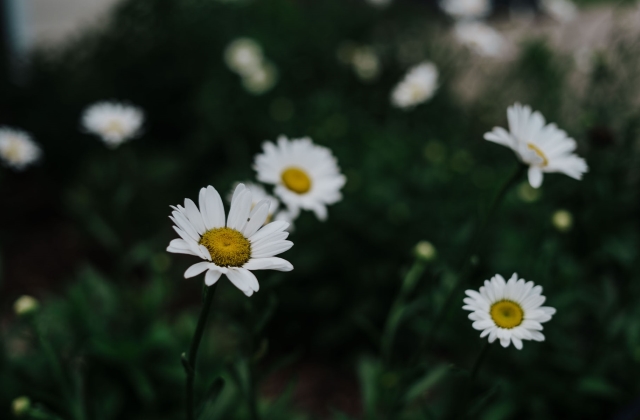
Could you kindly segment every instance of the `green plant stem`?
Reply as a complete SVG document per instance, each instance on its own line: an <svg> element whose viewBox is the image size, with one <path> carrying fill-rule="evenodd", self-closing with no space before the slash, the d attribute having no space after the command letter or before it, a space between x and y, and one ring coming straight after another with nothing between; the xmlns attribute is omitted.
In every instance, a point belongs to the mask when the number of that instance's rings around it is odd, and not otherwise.
<svg viewBox="0 0 640 420"><path fill-rule="evenodd" d="M384 361L389 362L391 357L395 335L403 315L403 309L407 296L409 295L424 272L427 265L427 262L419 257L416 257L411 267L404 278L400 289L389 311L383 330L381 348Z"/></svg>
<svg viewBox="0 0 640 420"><path fill-rule="evenodd" d="M470 407L471 405L473 389L479 370L481 366L486 359L490 347L490 343L486 340L482 348L471 369L468 384L467 382L466 391L464 397L464 404L456 404L454 407L454 411L453 418L458 418L462 417L462 413L464 409Z"/></svg>
<svg viewBox="0 0 640 420"><path fill-rule="evenodd" d="M213 300L214 295L217 287L217 283L212 286L208 287L205 293L203 304L194 335L193 336L187 357L183 352L182 360L186 375L186 405L187 420L195 420L194 391L195 372L197 355Z"/></svg>
<svg viewBox="0 0 640 420"><path fill-rule="evenodd" d="M481 221L475 234L468 246L463 258L460 271L455 283L429 330L419 348L422 350L431 342L437 333L439 327L443 322L455 297L464 285L471 269L471 258L475 253L482 238L490 222L510 188L519 180L526 170L526 166L520 164L512 174L502 185L494 197L489 207Z"/></svg>

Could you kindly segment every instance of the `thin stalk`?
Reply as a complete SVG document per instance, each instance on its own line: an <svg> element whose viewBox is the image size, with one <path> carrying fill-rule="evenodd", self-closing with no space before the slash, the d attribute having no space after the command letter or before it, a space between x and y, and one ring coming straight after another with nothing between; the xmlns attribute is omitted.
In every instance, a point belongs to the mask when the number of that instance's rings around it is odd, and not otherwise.
<svg viewBox="0 0 640 420"><path fill-rule="evenodd" d="M455 404L453 409L452 418L459 418L463 417L464 410L469 407L472 399L473 388L480 368L483 363L486 359L490 347L490 343L486 341L483 346L471 369L469 380L467 383L466 390L464 396L463 404Z"/></svg>
<svg viewBox="0 0 640 420"><path fill-rule="evenodd" d="M196 361L199 347L202 338L217 286L217 283L212 286L208 287L205 293L203 304L194 335L193 335L188 355L182 354L182 361L186 375L186 414L187 420L195 420L194 393L194 388Z"/></svg>
<svg viewBox="0 0 640 420"><path fill-rule="evenodd" d="M249 362L249 387L248 398L251 420L259 420L259 415L257 405L256 379L255 376L255 362L251 360Z"/></svg>
<svg viewBox="0 0 640 420"><path fill-rule="evenodd" d="M384 361L389 362L393 348L393 343L398 326L403 315L403 306L407 298L424 272L427 265L426 261L420 257L416 257L411 267L404 278L400 289L389 311L383 330L381 348Z"/></svg>
<svg viewBox="0 0 640 420"><path fill-rule="evenodd" d="M524 165L520 164L512 174L502 185L494 197L487 211L482 219L476 232L469 244L463 258L460 271L453 288L448 295L443 305L426 335L420 348L423 349L430 342L436 334L439 327L443 322L455 297L464 285L471 269L471 258L475 253L482 238L490 222L510 188L514 185L523 174L526 168Z"/></svg>

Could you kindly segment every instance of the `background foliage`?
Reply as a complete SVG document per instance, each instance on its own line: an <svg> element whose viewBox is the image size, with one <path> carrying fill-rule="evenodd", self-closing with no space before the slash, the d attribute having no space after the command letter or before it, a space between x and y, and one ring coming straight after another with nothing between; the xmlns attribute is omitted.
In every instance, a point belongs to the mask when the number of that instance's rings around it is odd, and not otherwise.
<svg viewBox="0 0 640 420"><path fill-rule="evenodd" d="M261 291L249 300L226 282L219 286L198 369L203 418L249 418L244 397L251 392L250 364L257 364L261 414L266 419L357 418L447 418L462 405L471 419L531 418L632 419L639 414L640 313L638 277L638 123L637 44L622 41L597 60L582 89L572 87L573 63L537 38L521 46L518 58L499 67L474 101L461 100L452 84L472 59L466 52L445 45L440 35L449 25L434 8L417 2L402 2L382 11L354 1L263 1L228 3L199 0L130 0L115 9L108 25L83 34L59 49L37 51L19 79L4 74L0 99L1 123L28 129L44 148L45 162L23 173L1 170L0 288L3 318L0 387L0 417L9 419L11 400L26 394L54 419L174 419L183 416L183 374L178 355L187 349L199 308L201 281L181 278L192 258L165 254L164 248L173 237L168 208L209 184L224 192L236 181L253 178L252 160L266 138L307 136L332 149L348 179L342 202L331 207L325 224L303 213L291 238L295 245L285 256L296 268L291 274L260 272ZM521 184L510 190L475 254L467 286L476 288L491 275L517 273L544 286L548 304L559 311L545 327L545 343L527 342L522 352L493 345L475 383L469 386L468 372L483 344L461 309L461 291L444 319L436 317L458 275L466 247L498 188L518 166L510 151L482 140L482 133L506 122L506 107L516 101L533 105L577 140L591 170L581 183L560 175L549 175L538 195ZM113 151L79 130L79 114L88 103L108 98L130 101L146 110L147 120L144 136ZM279 83L262 96L249 95L221 60L225 46L240 35L255 38L279 69ZM430 102L408 112L391 108L388 94L410 65L424 58L436 62L440 70L441 87ZM426 266L415 287L403 297L393 351L384 357L379 348L392 304L413 261L413 245L426 238L437 247L438 258ZM379 79L366 85L336 59L336 50L344 40L375 46L384 69ZM15 319L10 308L16 297L27 292L42 298L44 305L34 319ZM550 217L560 207L573 213L574 227L566 233L553 228ZM60 361L61 371L51 370L50 357ZM38 328L50 343L38 342Z"/></svg>

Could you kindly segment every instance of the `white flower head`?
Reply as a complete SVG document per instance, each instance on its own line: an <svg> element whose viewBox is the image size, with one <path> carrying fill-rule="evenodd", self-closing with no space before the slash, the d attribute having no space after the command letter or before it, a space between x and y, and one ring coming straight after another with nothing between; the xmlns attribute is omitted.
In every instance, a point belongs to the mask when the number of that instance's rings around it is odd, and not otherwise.
<svg viewBox="0 0 640 420"><path fill-rule="evenodd" d="M261 185L250 182L244 182L245 187L252 192L252 198L251 209L255 208L258 203L265 199L269 201L269 208L266 223L270 222L273 218L280 207L280 203L278 199L268 193ZM229 203L233 197L235 190L240 183L239 182L234 184L234 185L227 197Z"/></svg>
<svg viewBox="0 0 640 420"><path fill-rule="evenodd" d="M498 57L504 54L507 46L505 38L497 31L487 24L480 22L474 22L462 21L455 24L454 29L454 33L457 40L462 44L468 47L480 56Z"/></svg>
<svg viewBox="0 0 640 420"><path fill-rule="evenodd" d="M440 6L445 13L458 20L471 20L486 17L491 11L491 0L440 0Z"/></svg>
<svg viewBox="0 0 640 420"><path fill-rule="evenodd" d="M115 148L121 144L136 137L140 134L141 128L144 121L144 113L140 108L120 102L98 102L88 107L83 113L81 120L83 128L88 132L99 136L106 145L111 148Z"/></svg>
<svg viewBox="0 0 640 420"><path fill-rule="evenodd" d="M382 8L389 6L392 2L394 0L366 0L369 4L375 7Z"/></svg>
<svg viewBox="0 0 640 420"><path fill-rule="evenodd" d="M433 96L438 86L438 69L432 62L426 61L411 68L404 78L395 88L392 93L391 98L392 104L399 108L410 108L427 101Z"/></svg>
<svg viewBox="0 0 640 420"><path fill-rule="evenodd" d="M501 275L497 274L490 280L486 280L478 292L474 290L467 290L463 309L470 311L469 319L474 321L472 325L474 329L482 331L480 338L487 336L490 343L498 339L503 347L508 347L511 342L518 349L522 349L522 340L544 341L545 337L541 332L543 328L541 324L550 320L557 311L551 307L541 306L546 299L542 294L542 287L534 285L532 281L526 282L514 273L507 283Z"/></svg>
<svg viewBox="0 0 640 420"><path fill-rule="evenodd" d="M566 23L572 21L577 17L578 13L578 9L576 5L569 0L541 0L541 4L542 10L553 18L562 23Z"/></svg>
<svg viewBox="0 0 640 420"><path fill-rule="evenodd" d="M252 71L244 74L242 74L242 83L244 88L250 93L257 95L259 95L268 91L274 87L278 79L278 71L274 64L270 62L264 62Z"/></svg>
<svg viewBox="0 0 640 420"><path fill-rule="evenodd" d="M30 135L22 131L7 127L0 127L0 158L4 164L19 171L36 162L40 159L42 152L40 148L32 139Z"/></svg>
<svg viewBox="0 0 640 420"><path fill-rule="evenodd" d="M363 81L371 81L375 79L379 76L381 70L381 66L379 58L373 48L365 46L355 48L351 60L354 70L357 76Z"/></svg>
<svg viewBox="0 0 640 420"><path fill-rule="evenodd" d="M280 136L276 144L269 142L263 143L263 153L256 155L254 162L254 168L257 172L257 179L263 183L275 185L274 192L288 208L290 217L296 218L301 209L313 211L319 220L325 220L327 216L326 206L340 201L342 197L340 190L346 182L345 176L341 174L336 159L328 148L314 144L309 137L289 140L284 136Z"/></svg>
<svg viewBox="0 0 640 420"><path fill-rule="evenodd" d="M248 38L238 38L230 43L226 48L224 54L224 58L227 65L231 70L239 74L244 75L252 73L262 66L263 58L263 53L262 49L258 43L252 39Z"/></svg>
<svg viewBox="0 0 640 420"><path fill-rule="evenodd" d="M220 194L211 186L200 189L198 208L191 199L185 199L184 206L171 206L174 210L170 218L175 224L174 229L181 238L170 241L167 252L195 255L206 261L193 264L184 274L185 278L191 278L206 271L205 284L210 287L224 274L239 289L248 296L259 290L259 284L255 276L251 271L269 269L280 271L290 271L294 268L288 261L274 256L291 249L293 243L286 240L288 223L281 221L272 222L264 225L269 213L270 204L268 199L262 200L252 208L252 192L240 183L236 188L232 198L228 217L225 224L225 212Z"/></svg>
<svg viewBox="0 0 640 420"><path fill-rule="evenodd" d="M586 162L580 157L573 153L577 146L575 140L569 137L566 132L558 128L554 123L546 124L545 120L541 113L537 111L533 112L529 106L517 103L507 109L509 131L497 126L490 132L484 134L485 139L511 148L523 163L529 166L528 175L529 182L532 187L537 188L542 184L544 172L561 172L579 181L588 170Z"/></svg>

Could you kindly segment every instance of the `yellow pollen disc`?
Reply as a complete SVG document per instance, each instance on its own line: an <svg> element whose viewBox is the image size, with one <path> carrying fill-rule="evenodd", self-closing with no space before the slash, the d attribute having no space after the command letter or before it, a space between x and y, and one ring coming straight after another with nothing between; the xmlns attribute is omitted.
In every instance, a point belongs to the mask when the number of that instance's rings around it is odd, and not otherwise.
<svg viewBox="0 0 640 420"><path fill-rule="evenodd" d="M533 150L543 161L541 166L547 166L548 164L548 160L546 156L542 151L542 150L535 145L531 143L528 143L527 145L529 149Z"/></svg>
<svg viewBox="0 0 640 420"><path fill-rule="evenodd" d="M122 135L124 131L124 129L122 125L119 121L115 120L112 120L106 125L105 130L107 133L117 135Z"/></svg>
<svg viewBox="0 0 640 420"><path fill-rule="evenodd" d="M524 316L524 312L519 304L508 300L502 300L493 304L490 309L490 314L496 325L502 328L509 329L516 327L522 323Z"/></svg>
<svg viewBox="0 0 640 420"><path fill-rule="evenodd" d="M16 140L10 142L10 146L6 149L5 154L6 158L11 161L15 161L19 159L20 157L20 149L19 142Z"/></svg>
<svg viewBox="0 0 640 420"><path fill-rule="evenodd" d="M299 194L303 194L309 191L311 187L311 180L305 171L295 167L289 167L283 171L282 176L282 180L285 186L290 190L294 192Z"/></svg>
<svg viewBox="0 0 640 420"><path fill-rule="evenodd" d="M240 267L250 260L251 254L251 247L250 243L243 234L234 229L223 227L210 230L204 233L199 242L209 250L212 260L217 265L223 267Z"/></svg>

